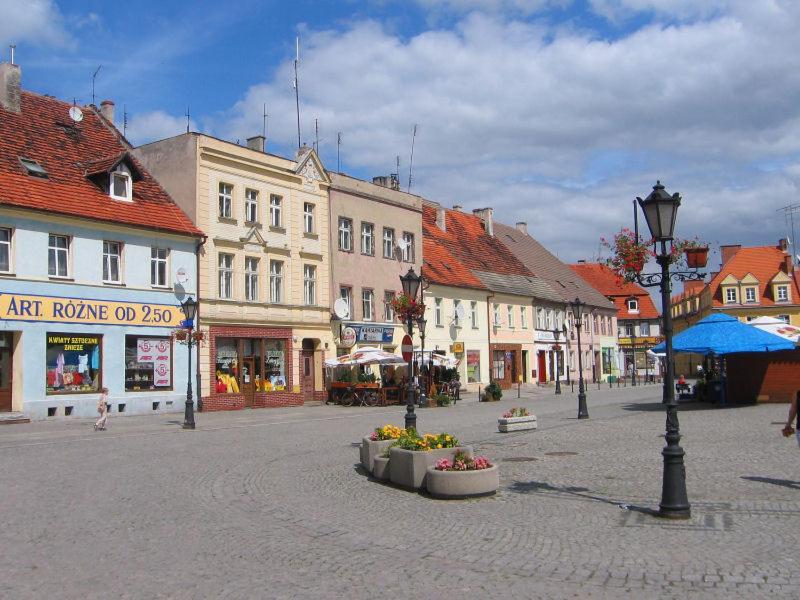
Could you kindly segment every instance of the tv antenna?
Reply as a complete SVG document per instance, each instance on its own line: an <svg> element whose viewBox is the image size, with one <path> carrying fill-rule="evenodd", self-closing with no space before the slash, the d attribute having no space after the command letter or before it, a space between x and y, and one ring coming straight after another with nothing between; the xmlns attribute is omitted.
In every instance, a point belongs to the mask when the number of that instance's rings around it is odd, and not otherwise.
<svg viewBox="0 0 800 600"><path fill-rule="evenodd" d="M264 151L266 151L267 130L268 120L267 105L268 104L264 103L262 113L262 135L264 138Z"/></svg>
<svg viewBox="0 0 800 600"><path fill-rule="evenodd" d="M69 115L72 121L77 124L83 120L83 114L80 108L76 105L74 99L73 105L69 110Z"/></svg>
<svg viewBox="0 0 800 600"><path fill-rule="evenodd" d="M190 131L190 115L189 106L187 105L186 111L185 115L187 120L186 125L186 133L188 134Z"/></svg>
<svg viewBox="0 0 800 600"><path fill-rule="evenodd" d="M128 123L128 118L125 104L123 104L123 137L127 136L126 135L126 131Z"/></svg>
<svg viewBox="0 0 800 600"><path fill-rule="evenodd" d="M337 135L337 173L341 173L340 164L340 149L342 142L342 132L338 132Z"/></svg>
<svg viewBox="0 0 800 600"><path fill-rule="evenodd" d="M299 35L296 38L296 57L294 61L294 85L296 104L297 128L297 133L298 151L301 147L300 130L299 92L298 66L300 59L300 54Z"/></svg>
<svg viewBox="0 0 800 600"><path fill-rule="evenodd" d="M314 148L317 153L319 153L319 127L318 118L315 118L315 139Z"/></svg>
<svg viewBox="0 0 800 600"><path fill-rule="evenodd" d="M102 65L99 65L95 71L92 76L92 104L94 105L96 104L95 95L95 81L98 74L101 69Z"/></svg>
<svg viewBox="0 0 800 600"><path fill-rule="evenodd" d="M413 158L415 139L417 131L417 124L414 124L412 136L410 159L409 169L408 186L407 191L410 193L412 183L413 163Z"/></svg>
<svg viewBox="0 0 800 600"><path fill-rule="evenodd" d="M792 247L792 255L794 256L795 264L800 264L800 256L797 251L794 214L800 214L800 203L797 204L792 204L781 208L776 212L784 212L785 223L787 228L787 236Z"/></svg>

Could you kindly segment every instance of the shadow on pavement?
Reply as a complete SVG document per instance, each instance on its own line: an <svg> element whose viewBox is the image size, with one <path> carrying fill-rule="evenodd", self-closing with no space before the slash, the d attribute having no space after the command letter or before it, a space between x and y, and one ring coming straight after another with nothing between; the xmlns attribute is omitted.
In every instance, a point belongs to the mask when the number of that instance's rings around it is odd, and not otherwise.
<svg viewBox="0 0 800 600"><path fill-rule="evenodd" d="M742 479L755 482L765 483L797 490L800 490L800 481L796 481L755 476L741 476Z"/></svg>
<svg viewBox="0 0 800 600"><path fill-rule="evenodd" d="M683 401L679 403L679 410L682 412L693 411L722 410L738 407L735 405L722 406L706 402L694 401ZM665 412L665 405L661 402L652 402L648 403L637 403L627 404L622 406L623 410L629 411L652 412Z"/></svg>
<svg viewBox="0 0 800 600"><path fill-rule="evenodd" d="M558 493L570 495L579 498L609 504L623 509L655 516L657 515L657 511L649 508L632 505L612 500L608 498L592 494L588 488L572 486L555 486L546 482L534 481L515 481L507 488L509 492L526 494L531 493Z"/></svg>

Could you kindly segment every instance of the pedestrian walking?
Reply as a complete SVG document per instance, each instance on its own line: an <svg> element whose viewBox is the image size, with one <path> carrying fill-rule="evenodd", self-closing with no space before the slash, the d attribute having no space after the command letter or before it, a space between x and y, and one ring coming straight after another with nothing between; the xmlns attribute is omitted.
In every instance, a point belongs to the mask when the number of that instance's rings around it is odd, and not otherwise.
<svg viewBox="0 0 800 600"><path fill-rule="evenodd" d="M792 399L790 406L789 413L786 424L782 431L785 437L790 437L794 432L799 446L800 446L800 415L798 415L798 398L797 395ZM795 420L796 429L792 425Z"/></svg>
<svg viewBox="0 0 800 600"><path fill-rule="evenodd" d="M108 416L108 388L102 388L100 398L97 406L97 410L100 416L94 426L95 431L100 430L105 430Z"/></svg>

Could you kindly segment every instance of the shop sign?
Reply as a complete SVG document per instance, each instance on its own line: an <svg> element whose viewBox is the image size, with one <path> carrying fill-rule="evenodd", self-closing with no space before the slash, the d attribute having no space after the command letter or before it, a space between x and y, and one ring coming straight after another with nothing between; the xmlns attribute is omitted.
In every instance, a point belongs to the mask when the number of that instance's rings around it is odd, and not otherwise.
<svg viewBox="0 0 800 600"><path fill-rule="evenodd" d="M454 342L451 346L451 352L455 354L462 353L464 352L464 343L462 342Z"/></svg>
<svg viewBox="0 0 800 600"><path fill-rule="evenodd" d="M137 341L137 362L142 363L153 363L154 379L154 387L171 387L171 376L170 363L171 347L170 340L161 338L157 339L139 338Z"/></svg>
<svg viewBox="0 0 800 600"><path fill-rule="evenodd" d="M351 327L344 327L342 331L341 336L340 345L343 347L348 348L352 347L355 343L357 338L357 334L355 329Z"/></svg>
<svg viewBox="0 0 800 600"><path fill-rule="evenodd" d="M2 293L0 297L0 320L117 325L164 327L179 327L183 317L180 307L172 305L152 304L87 299L83 298L57 297Z"/></svg>
<svg viewBox="0 0 800 600"><path fill-rule="evenodd" d="M60 350L63 352L69 351L82 352L86 351L85 346L95 346L100 344L100 336L70 335L53 334L47 336L47 344L60 346Z"/></svg>
<svg viewBox="0 0 800 600"><path fill-rule="evenodd" d="M553 331L543 330L536 330L535 337L536 341L551 342L556 342L555 337Z"/></svg>
<svg viewBox="0 0 800 600"><path fill-rule="evenodd" d="M347 327L354 330L358 342L375 342L389 344L393 342L394 326L364 325L359 325L353 324Z"/></svg>

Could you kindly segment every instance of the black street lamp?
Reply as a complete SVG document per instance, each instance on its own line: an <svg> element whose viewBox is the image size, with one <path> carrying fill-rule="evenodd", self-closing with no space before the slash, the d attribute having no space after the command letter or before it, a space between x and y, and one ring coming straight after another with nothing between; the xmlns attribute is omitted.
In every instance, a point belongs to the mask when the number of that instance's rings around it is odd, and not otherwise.
<svg viewBox="0 0 800 600"><path fill-rule="evenodd" d="M556 379L555 394L559 396L562 392L560 382L559 359L559 355L561 351L559 340L561 333L561 329L555 328L553 332L554 336L556 342L554 347L555 355L555 363Z"/></svg>
<svg viewBox="0 0 800 600"><path fill-rule="evenodd" d="M427 398L426 392L428 388L428 377L430 366L426 366L425 355L424 357L425 347L425 336L427 320L423 317L417 318L417 326L419 330L421 341L421 365L419 368L419 378L421 382L420 397L420 405L424 405Z"/></svg>
<svg viewBox="0 0 800 600"><path fill-rule="evenodd" d="M663 401L666 406L666 446L662 449L663 463L662 496L658 515L662 517L676 519L688 519L692 515L686 489L684 457L685 453L679 444L680 438L677 404L675 400L674 379L673 328L670 306L671 278L682 281L703 279L704 274L693 271L677 271L670 273L671 249L676 218L681 199L678 193L669 195L659 180L646 199L636 198L644 214L652 237L659 250L656 260L660 267L660 273L637 275L638 284L647 287L660 286L662 309L662 319L665 341L665 375L663 385ZM638 223L636 218L635 227L638 242Z"/></svg>
<svg viewBox="0 0 800 600"><path fill-rule="evenodd" d="M582 364L581 334L582 324L582 316L585 305L577 296L574 301L570 303L575 321L575 326L577 330L578 360L579 365L579 382L578 405L578 419L585 419L589 418L587 406Z"/></svg>
<svg viewBox="0 0 800 600"><path fill-rule="evenodd" d="M185 405L185 419L183 425L183 429L195 429L193 396L192 389L192 352L194 321L199 303L190 296L181 305L185 318L184 324L188 331L187 339L188 355L187 397Z"/></svg>
<svg viewBox="0 0 800 600"><path fill-rule="evenodd" d="M637 373L636 350L636 320L631 320L631 341L632 363L633 368L631 373L632 381L632 386L637 386ZM638 300L635 296L631 296L626 302L630 313L631 300L636 301L638 306Z"/></svg>
<svg viewBox="0 0 800 600"><path fill-rule="evenodd" d="M416 418L414 402L413 359L413 350L408 361L408 378L406 396L406 403L405 426L407 430L411 428L416 429ZM414 272L413 267L409 267L408 273L400 276L403 294L408 298L415 303L422 279L423 278ZM414 320L410 313L406 315L406 325L409 336L413 336L413 328Z"/></svg>

